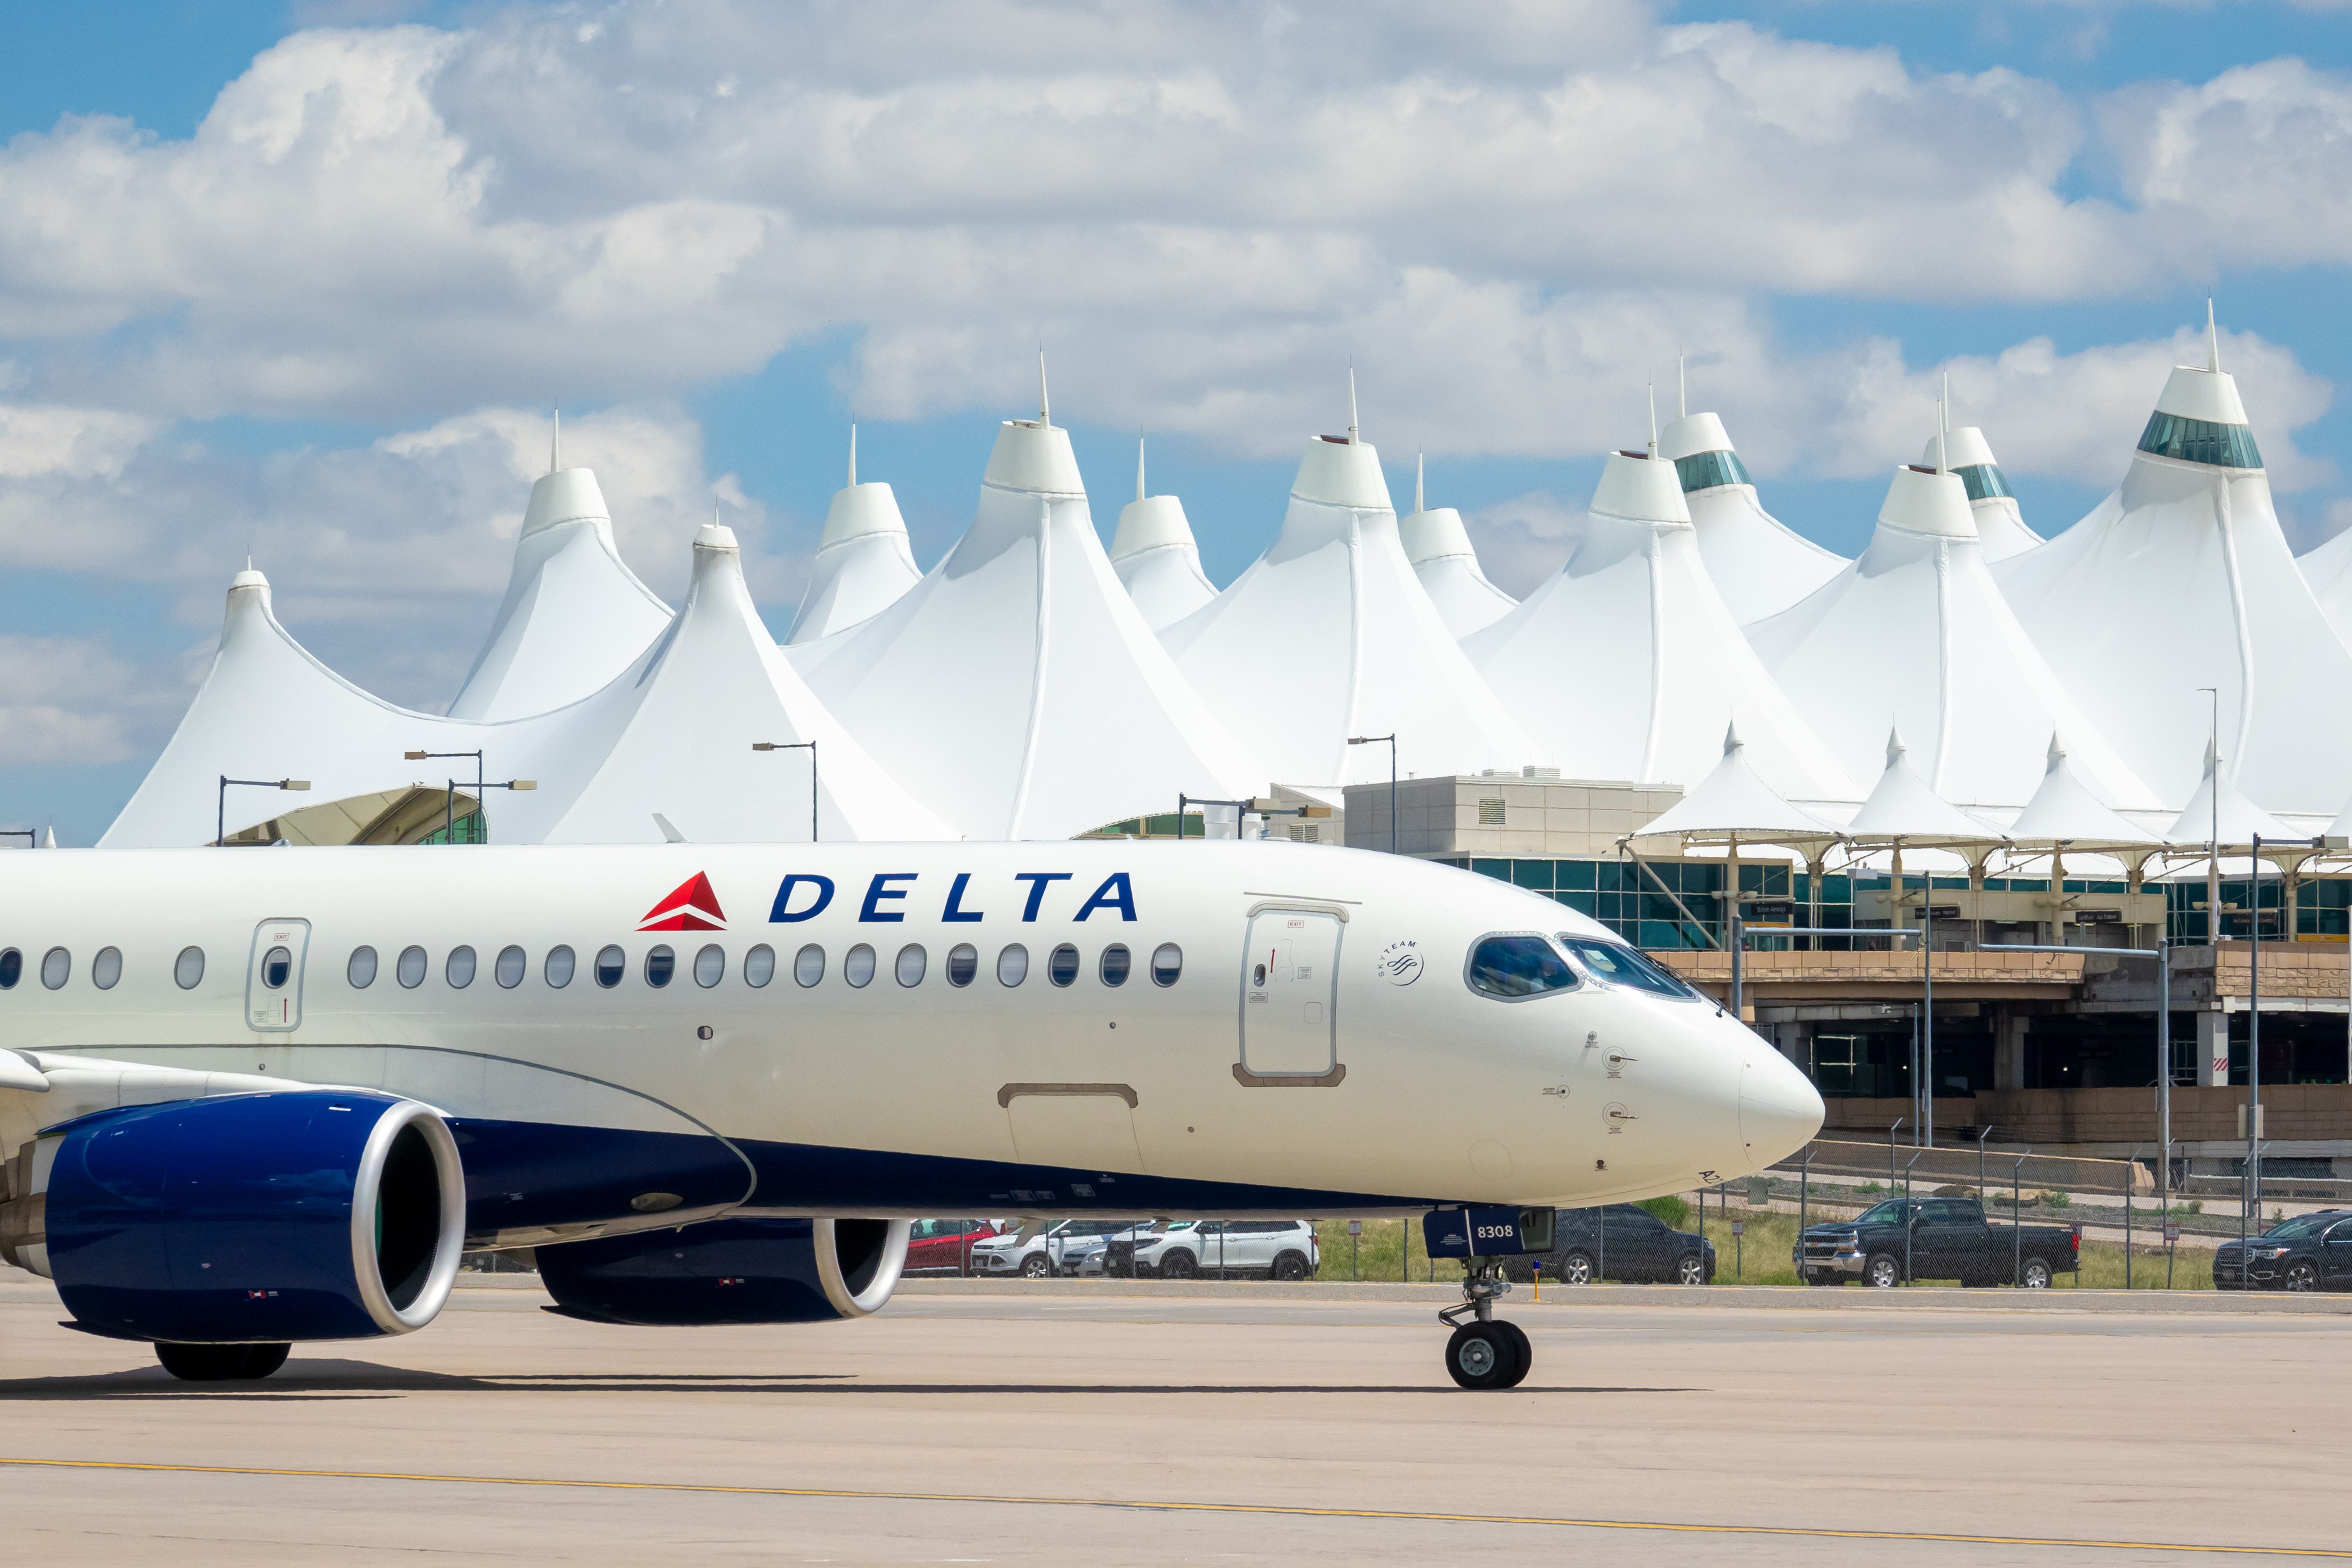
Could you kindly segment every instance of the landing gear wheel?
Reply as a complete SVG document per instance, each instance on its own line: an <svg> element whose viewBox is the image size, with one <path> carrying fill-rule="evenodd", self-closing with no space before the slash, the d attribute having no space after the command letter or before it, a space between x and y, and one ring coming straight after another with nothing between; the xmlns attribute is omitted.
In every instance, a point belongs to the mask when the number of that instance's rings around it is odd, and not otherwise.
<svg viewBox="0 0 2352 1568"><path fill-rule="evenodd" d="M1445 1350L1446 1369L1455 1383L1464 1389L1488 1390L1510 1387L1526 1374L1515 1333L1504 1323L1468 1321L1454 1330Z"/></svg>
<svg viewBox="0 0 2352 1568"><path fill-rule="evenodd" d="M1517 1356L1517 1368L1506 1386L1517 1386L1528 1376L1532 1365L1532 1346L1528 1337L1516 1323L1498 1319L1491 1321L1489 1326L1504 1332L1513 1340Z"/></svg>
<svg viewBox="0 0 2352 1568"><path fill-rule="evenodd" d="M160 1363L178 1380L201 1382L262 1379L271 1375L283 1365L290 1352L289 1343L246 1344L186 1343L158 1342L153 1345Z"/></svg>

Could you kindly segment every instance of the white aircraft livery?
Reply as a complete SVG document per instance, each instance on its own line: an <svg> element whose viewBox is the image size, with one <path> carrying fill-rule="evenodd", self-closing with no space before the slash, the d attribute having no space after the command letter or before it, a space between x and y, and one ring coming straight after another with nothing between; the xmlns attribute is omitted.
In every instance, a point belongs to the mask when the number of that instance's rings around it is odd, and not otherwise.
<svg viewBox="0 0 2352 1568"><path fill-rule="evenodd" d="M0 861L0 1257L54 1281L77 1329L153 1344L165 1367L185 1378L266 1377L297 1342L406 1333L435 1318L466 1250L531 1248L556 1310L608 1322L791 1322L866 1315L893 1291L914 1217L950 1215L1423 1216L1471 1259L1447 1369L1465 1387L1507 1386L1527 1373L1526 1336L1491 1315L1504 1285L1489 1254L1548 1226L1550 1208L1640 1198L1747 1174L1800 1149L1823 1118L1811 1084L1766 1042L1599 925L1547 899L1467 871L1367 852L1254 843L971 843L13 853Z"/></svg>

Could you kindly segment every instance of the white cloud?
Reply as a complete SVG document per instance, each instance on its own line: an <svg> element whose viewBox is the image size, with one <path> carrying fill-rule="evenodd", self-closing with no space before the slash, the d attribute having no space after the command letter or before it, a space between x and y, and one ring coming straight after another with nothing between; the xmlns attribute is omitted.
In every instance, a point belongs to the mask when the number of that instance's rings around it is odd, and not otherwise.
<svg viewBox="0 0 2352 1568"><path fill-rule="evenodd" d="M154 421L110 410L0 404L0 481L58 476L72 479L115 478L154 429Z"/></svg>
<svg viewBox="0 0 2352 1568"><path fill-rule="evenodd" d="M1790 40L1742 25L1663 26L1624 4L1452 14L1400 5L1272 11L1143 5L1105 10L1001 2L971 5L581 7L492 11L462 34L419 26L300 32L259 57L186 141L159 140L118 119L73 118L0 149L0 331L20 339L37 401L173 417L234 412L411 422L487 402L642 399L754 370L795 338L846 325L866 335L856 398L880 414L1003 402L976 384L1010 342L1097 344L1136 404L1189 405L1181 426L1251 447L1260 416L1299 416L1300 376L1383 332L1431 342L1445 312L1512 300L1496 331L1540 330L1558 300L1639 299L1736 314L1758 290L1929 300L2102 297L2202 274L2224 255L2352 257L2343 172L2344 79L2287 61L2105 103L2099 118L2134 205L2073 194L2091 119L2059 89L2012 72L1921 74L1891 52ZM1487 374L1512 355L1475 339L1460 344L1465 374Z"/></svg>
<svg viewBox="0 0 2352 1568"><path fill-rule="evenodd" d="M5 671L5 689L0 689L0 756L17 766L59 763L82 767L121 762L137 754L130 731L136 721L155 717L158 700L129 662L116 656L103 636L68 637L0 634L0 671ZM160 696L165 707L175 704L180 695L175 690Z"/></svg>

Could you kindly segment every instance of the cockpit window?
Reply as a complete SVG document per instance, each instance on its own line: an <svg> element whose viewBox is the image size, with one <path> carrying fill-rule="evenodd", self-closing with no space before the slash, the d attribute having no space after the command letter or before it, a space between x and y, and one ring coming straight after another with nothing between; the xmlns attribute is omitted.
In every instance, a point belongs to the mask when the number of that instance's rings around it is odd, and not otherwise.
<svg viewBox="0 0 2352 1568"><path fill-rule="evenodd" d="M1671 973L1628 945L1561 932L1559 942L1599 980L1679 1000L1699 1000L1699 994Z"/></svg>
<svg viewBox="0 0 2352 1568"><path fill-rule="evenodd" d="M1575 973L1543 937L1532 934L1487 936L1474 946L1467 968L1467 981L1474 990L1496 999L1519 1000L1575 987L1579 983Z"/></svg>

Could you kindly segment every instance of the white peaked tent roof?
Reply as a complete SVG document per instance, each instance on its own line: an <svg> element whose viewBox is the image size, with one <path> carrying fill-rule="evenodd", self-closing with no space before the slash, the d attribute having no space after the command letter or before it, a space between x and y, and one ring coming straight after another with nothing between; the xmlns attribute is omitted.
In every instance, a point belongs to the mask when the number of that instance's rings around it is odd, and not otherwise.
<svg viewBox="0 0 2352 1568"><path fill-rule="evenodd" d="M810 685L881 766L968 837L1060 839L1172 801L1180 791L1210 797L1246 796L1265 780L1179 674L1114 574L1095 529L1066 432L1049 424L1042 417L1002 425L971 527L946 557L891 607L849 632L792 650Z"/></svg>
<svg viewBox="0 0 2352 1568"><path fill-rule="evenodd" d="M2216 843L2221 847L2250 846L2255 835L2281 842L2310 835L2300 835L2248 799L2220 763L2209 740L2200 785L2165 836L2168 841L2180 845Z"/></svg>
<svg viewBox="0 0 2352 1568"><path fill-rule="evenodd" d="M2320 607L2342 640L2352 647L2352 529L2347 529L2297 558L2296 563Z"/></svg>
<svg viewBox="0 0 2352 1568"><path fill-rule="evenodd" d="M1807 798L1852 799L1856 786L1773 681L1742 635L1703 565L1674 465L1643 453L1619 452L1608 458L1581 540L1563 567L1502 620L1464 640L1465 650L1501 699L1526 720L1541 758L1581 777L1684 782L1696 780L1715 767L1727 726L1737 724L1757 773L1783 794Z"/></svg>
<svg viewBox="0 0 2352 1568"><path fill-rule="evenodd" d="M1727 837L1736 835L1754 842L1790 843L1823 842L1839 837L1842 831L1789 802L1761 779L1749 763L1736 725L1727 727L1721 761L1674 806L1639 829L1636 839L1687 836Z"/></svg>
<svg viewBox="0 0 2352 1568"><path fill-rule="evenodd" d="M671 611L620 559L608 510L593 470L561 467L560 448L551 454L551 470L534 483L517 543L509 582L491 632L449 710L452 717L480 720L508 719L563 707L601 688L635 660L669 621Z"/></svg>
<svg viewBox="0 0 2352 1568"><path fill-rule="evenodd" d="M896 601L922 577L912 555L908 531L889 484L857 481L856 428L852 426L846 484L834 495L804 595L785 639L790 644L804 643L834 634L871 617Z"/></svg>
<svg viewBox="0 0 2352 1568"><path fill-rule="evenodd" d="M2008 829L2009 836L2014 843L2051 843L2091 848L2156 844L2158 836L2144 831L2109 808L2073 773L2063 738L2053 731L2047 752L2045 772L2041 784Z"/></svg>
<svg viewBox="0 0 2352 1568"><path fill-rule="evenodd" d="M1417 457L1413 510L1399 521L1400 541L1415 574L1447 627L1457 639L1495 623L1518 603L1486 579L1456 508L1425 508L1423 463Z"/></svg>
<svg viewBox="0 0 2352 1568"><path fill-rule="evenodd" d="M1375 447L1357 440L1352 416L1349 437L1310 438L1297 476L1281 531L1271 547L1210 605L1162 632L1163 639L1193 687L1217 703L1241 741L1279 781L1307 785L1366 782L1389 775L1387 747L1347 745L1349 736L1396 735L1396 765L1402 773L1447 774L1523 764L1530 752L1526 735L1472 668L1406 560Z"/></svg>
<svg viewBox="0 0 2352 1568"><path fill-rule="evenodd" d="M694 842L804 841L810 833L807 752L754 753L752 742L817 742L817 831L824 839L945 839L958 832L907 795L824 709L770 637L744 584L739 547L732 531L713 522L698 531L688 600L669 632L625 679L597 698L599 731L611 733L589 762L589 774L543 835L547 842L593 843L661 842L656 814Z"/></svg>
<svg viewBox="0 0 2352 1568"><path fill-rule="evenodd" d="M553 714L505 722L477 722L414 712L377 699L338 676L300 646L274 616L267 577L250 567L237 574L228 592L221 642L205 682L156 763L100 842L102 848L203 845L214 839L218 777L308 779L312 790L299 798L251 788L228 791L226 822L229 833L308 805L423 783L438 786L448 771L471 768L465 758L416 763L404 759L404 751L484 751L493 777L534 776L548 738L562 723ZM536 795L520 795L488 807L503 840L543 808Z"/></svg>
<svg viewBox="0 0 2352 1568"><path fill-rule="evenodd" d="M1923 468L1943 467L1959 475L1967 486L1984 558L1989 563L1999 562L2038 547L2045 542L2024 523L2019 503L2008 491L2007 482L1979 426L1963 426L1944 432L1940 455L1937 437L1929 437L1919 462Z"/></svg>
<svg viewBox="0 0 2352 1568"><path fill-rule="evenodd" d="M1675 464L1696 535L1699 555L1735 621L1744 624L1773 615L1805 597L1845 566L1846 559L1801 535L1765 510L1717 414L1685 412L1659 433L1659 455Z"/></svg>
<svg viewBox="0 0 2352 1568"><path fill-rule="evenodd" d="M2075 761L2097 794L2126 808L2154 808L2161 804L2083 714L2011 611L1982 557L1966 490L1958 476L1906 465L1895 469L1870 544L1863 556L1798 605L1746 629L1764 664L1847 771L1867 777L1890 721L1922 742L1923 770L1932 788L1948 798L1988 805L2018 805L2032 794L2043 773L2042 739L2055 730L2068 734Z"/></svg>
<svg viewBox="0 0 2352 1568"><path fill-rule="evenodd" d="M2352 726L2313 721L2312 693L2352 690L2352 659L2290 555L2232 378L2219 369L2218 351L2209 347L2208 367L2174 370L2120 488L2078 523L2042 547L1999 564L1994 574L2023 626L2084 708L2097 714L2122 756L2168 803L2187 797L2197 783L2189 762L2206 742L2211 710L2199 688L2219 689L2221 732L2233 783L2284 809L2324 811L2352 784Z"/></svg>
<svg viewBox="0 0 2352 1568"><path fill-rule="evenodd" d="M1906 747L1898 731L1890 731L1885 745L1885 765L1880 778L1845 828L1850 838L1869 841L1901 841L1911 846L1979 844L2007 837L2006 834L1975 819L1943 799L1908 764Z"/></svg>
<svg viewBox="0 0 2352 1568"><path fill-rule="evenodd" d="M1156 632L1201 608L1215 596L1216 590L1201 567L1198 547L1179 498L1172 495L1150 496L1146 489L1143 444L1139 437L1136 500L1121 510L1108 558L1148 626Z"/></svg>

